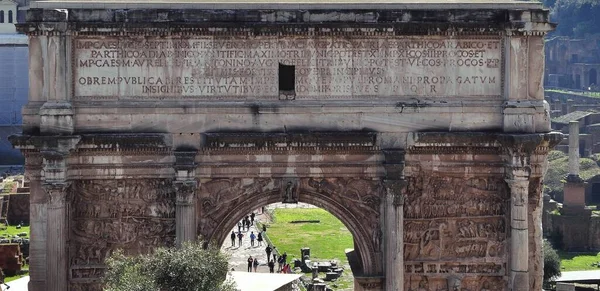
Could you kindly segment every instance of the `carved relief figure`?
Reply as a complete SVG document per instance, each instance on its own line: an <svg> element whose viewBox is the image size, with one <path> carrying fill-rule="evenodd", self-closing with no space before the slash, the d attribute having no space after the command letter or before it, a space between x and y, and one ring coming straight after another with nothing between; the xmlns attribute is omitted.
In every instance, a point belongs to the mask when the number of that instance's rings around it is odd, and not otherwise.
<svg viewBox="0 0 600 291"><path fill-rule="evenodd" d="M69 236L70 243L69 258L73 278L97 280L101 274L98 270L89 267L101 265L114 249L121 248L128 254L145 253L158 246L167 246L173 244L175 235L174 206L175 193L170 181L166 180L138 180L101 180L75 181L70 218L72 226Z"/></svg>
<svg viewBox="0 0 600 291"><path fill-rule="evenodd" d="M418 274L418 264L427 264L438 261L467 260L479 261L485 258L491 259L505 256L507 232L506 223L509 199L504 181L493 177L456 178L422 173L415 177L407 177L404 208L405 212L404 245L405 263L414 266L407 269ZM469 279L477 279L480 274L504 275L505 269L498 270L476 265L454 266L450 271L470 275L458 281L428 281L431 290L453 290L458 287L462 290L479 290L480 286L470 286ZM422 265L423 273L436 272L434 265L432 270L427 269ZM439 273L448 268L439 267Z"/></svg>
<svg viewBox="0 0 600 291"><path fill-rule="evenodd" d="M288 181L285 186L283 197L283 203L297 203L298 201L294 194L297 188L297 187L292 181Z"/></svg>

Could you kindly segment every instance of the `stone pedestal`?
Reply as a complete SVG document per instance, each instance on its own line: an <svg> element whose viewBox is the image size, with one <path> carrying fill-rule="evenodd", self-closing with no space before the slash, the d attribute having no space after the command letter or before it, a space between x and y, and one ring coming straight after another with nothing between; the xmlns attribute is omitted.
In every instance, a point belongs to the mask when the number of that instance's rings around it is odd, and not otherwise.
<svg viewBox="0 0 600 291"><path fill-rule="evenodd" d="M585 209L585 193L586 183L578 176L568 176L567 181L564 185L564 210L566 214L581 212Z"/></svg>
<svg viewBox="0 0 600 291"><path fill-rule="evenodd" d="M68 230L66 222L67 220L67 205L66 200L69 183L57 183L55 184L47 184L43 186L48 196L47 214L48 223L46 265L47 275L47 286L46 290L51 291L60 291L67 290L67 259L68 255L67 250L67 244Z"/></svg>

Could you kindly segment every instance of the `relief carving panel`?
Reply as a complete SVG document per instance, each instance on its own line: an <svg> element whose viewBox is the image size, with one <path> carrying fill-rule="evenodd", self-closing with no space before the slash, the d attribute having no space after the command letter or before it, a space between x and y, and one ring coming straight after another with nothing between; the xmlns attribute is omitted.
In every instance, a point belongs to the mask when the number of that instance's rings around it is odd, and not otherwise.
<svg viewBox="0 0 600 291"><path fill-rule="evenodd" d="M125 180L84 180L74 182L71 205L70 222L71 227L69 248L70 271L70 282L79 283L97 282L103 273L103 263L113 250L118 248L122 249L128 254L146 253L156 247L173 245L175 237L175 192L170 180L158 180L129 179Z"/></svg>
<svg viewBox="0 0 600 291"><path fill-rule="evenodd" d="M197 214L198 220L198 228L199 234L206 238L212 237L217 227L235 208L241 204L250 202L258 196L262 194L274 194L280 196L281 180L269 178L233 178L229 179L216 179L202 182L198 188L197 198L198 200Z"/></svg>
<svg viewBox="0 0 600 291"><path fill-rule="evenodd" d="M407 184L404 207L405 218L404 225L404 252L406 281L405 290L455 290L447 282L451 276L458 276L462 290L497 290L502 290L505 283L501 283L506 272L507 242L508 225L506 215L508 211L509 199L504 180L494 178L469 178L441 177L433 175L423 174L417 176L407 177ZM489 282L486 286L470 282Z"/></svg>

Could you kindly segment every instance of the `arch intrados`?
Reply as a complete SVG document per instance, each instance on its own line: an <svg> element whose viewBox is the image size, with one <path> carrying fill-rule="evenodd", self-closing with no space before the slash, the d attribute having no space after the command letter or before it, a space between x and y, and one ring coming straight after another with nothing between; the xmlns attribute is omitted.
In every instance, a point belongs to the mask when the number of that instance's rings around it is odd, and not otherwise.
<svg viewBox="0 0 600 291"><path fill-rule="evenodd" d="M310 204L324 209L329 212L342 222L347 229L351 232L356 246L359 250L358 254L363 265L363 271L366 273L376 273L374 261L377 258L371 258L368 254L374 252L372 244L370 243L369 232L364 229L358 218L353 215L350 211L344 211L345 207L321 194L308 191L304 189L300 189L299 202ZM231 211L226 216L222 217L207 241L214 242L222 245L230 234L230 230L234 228L241 219L251 211L262 206L281 202L280 191L268 191L255 194L254 195L251 203L240 203ZM305 199L308 195L322 205L317 205Z"/></svg>

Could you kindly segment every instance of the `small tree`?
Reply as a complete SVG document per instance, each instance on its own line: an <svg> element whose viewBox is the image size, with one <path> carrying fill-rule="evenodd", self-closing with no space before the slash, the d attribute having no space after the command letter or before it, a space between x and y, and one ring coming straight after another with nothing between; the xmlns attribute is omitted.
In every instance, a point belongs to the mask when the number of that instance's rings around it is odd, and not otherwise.
<svg viewBox="0 0 600 291"><path fill-rule="evenodd" d="M544 264L544 272L543 281L545 286L550 285L553 281L553 280L561 275L561 263L560 258L557 252L547 240L544 240L543 246Z"/></svg>
<svg viewBox="0 0 600 291"><path fill-rule="evenodd" d="M116 252L106 261L108 269L104 278L105 290L110 291L145 291L149 290L172 291L179 290L202 291L232 291L236 290L233 282L225 281L228 270L228 261L226 256L220 252L218 248L210 246L206 249L202 248L202 243L186 243L180 248L159 248L151 254L127 257L120 251Z"/></svg>

